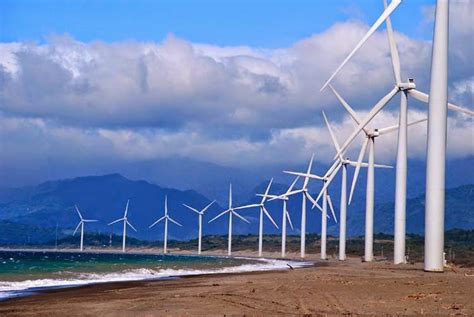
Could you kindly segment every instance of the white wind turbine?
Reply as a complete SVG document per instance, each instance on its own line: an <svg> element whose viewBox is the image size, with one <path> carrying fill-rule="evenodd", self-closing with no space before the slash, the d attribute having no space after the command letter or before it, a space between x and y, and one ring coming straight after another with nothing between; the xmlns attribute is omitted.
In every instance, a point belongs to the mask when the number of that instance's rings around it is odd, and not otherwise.
<svg viewBox="0 0 474 317"><path fill-rule="evenodd" d="M176 221L171 218L168 214L168 210L167 195L165 195L164 210L165 208L165 215L156 221L151 225L148 227L150 228L154 227L156 225L160 222L164 220L165 221L164 236L164 242L163 253L167 253L167 248L168 228L168 221L170 221L175 224L182 227L182 225Z"/></svg>
<svg viewBox="0 0 474 317"><path fill-rule="evenodd" d="M236 212L232 206L232 186L230 183L229 190L229 205L228 209L222 212L208 222L210 223L214 221L227 213L229 214L228 236L228 253L229 257L231 255L232 243L232 221L233 215L248 223L250 223L249 221Z"/></svg>
<svg viewBox="0 0 474 317"><path fill-rule="evenodd" d="M374 165L375 155L375 138L382 135L395 131L399 128L399 125L392 126L380 129L369 129L365 127L362 129L366 136L366 138L361 148L353 178L349 199L349 204L351 203L356 184L360 170L360 164L362 161L368 146L369 153L367 177L366 206L365 245L365 253L364 260L368 262L373 260L373 218L374 214L375 172ZM343 106L357 125L361 122L354 110L350 106L330 84L329 86L339 101ZM409 126L426 121L426 119L421 119L406 125ZM342 155L343 151L339 148L338 155Z"/></svg>
<svg viewBox="0 0 474 317"><path fill-rule="evenodd" d="M264 214L271 221L274 226L278 229L277 225L266 208L264 204L267 199L267 196L269 192L273 179L271 179L262 198L260 203L258 204L253 204L237 207L233 209L235 210L239 210L251 208L256 208L258 207L260 211L259 220L259 231L258 252L258 256L261 257L262 256L263 244L263 228Z"/></svg>
<svg viewBox="0 0 474 317"><path fill-rule="evenodd" d="M286 221L288 220L290 226L293 231L293 227L291 219L289 213L287 209L287 202L289 198L286 194L292 191L295 185L299 178L299 176L298 175L290 186L285 194L281 195L274 195L266 194L268 195L257 194L258 196L270 198L271 200L276 199L282 200L283 201L282 218L282 233L281 244L282 242L281 249L281 256L283 259L286 255Z"/></svg>
<svg viewBox="0 0 474 317"><path fill-rule="evenodd" d="M347 209L347 167L348 165L356 167L368 167L368 163L355 162L343 157L343 153L336 158L338 162L336 167L331 171L329 175L326 175L327 180L316 200L317 202L322 195L326 190L342 166L341 194L340 199L340 219L339 242L339 260L346 260L346 231ZM336 150L337 153L340 148L339 144L335 135L323 110L323 116L327 127ZM381 168L392 168L391 166L376 164L374 164L374 167Z"/></svg>
<svg viewBox="0 0 474 317"><path fill-rule="evenodd" d="M125 252L126 250L126 231L127 225L131 227L136 233L137 231L133 226L128 220L128 216L129 200L127 200L126 208L125 209L123 218L118 219L108 224L109 225L110 225L123 221L123 236L122 251Z"/></svg>
<svg viewBox="0 0 474 317"><path fill-rule="evenodd" d="M79 228L80 226L81 228L80 249L80 251L83 251L83 247L84 229L84 224L87 223L93 222L97 222L99 220L92 220L84 219L81 214L76 204L74 207L78 214L80 219L80 221L77 226L73 234L73 236L74 236Z"/></svg>
<svg viewBox="0 0 474 317"><path fill-rule="evenodd" d="M201 210L200 211L188 205L184 204L183 204L185 207L198 214L198 252L199 256L201 254L202 246L202 219L205 212L215 201L216 200L214 200Z"/></svg>
<svg viewBox="0 0 474 317"><path fill-rule="evenodd" d="M298 190L294 190L283 195L280 195L280 197L286 197L294 195L300 193L302 194L302 205L301 228L301 248L300 252L301 254L301 258L305 258L305 248L306 226L306 199L310 200L313 204L313 206L318 206L318 208L322 213L321 238L321 258L326 260L326 248L327 226L327 203L328 201L335 220L337 221L335 215L331 200L329 194L324 195L323 207L321 208L308 192L308 184L310 179L315 179L325 181L326 178L315 175L311 173L312 165L314 158L314 154L313 154L307 169L306 173L288 171L284 171L284 173L304 177L304 183L302 188Z"/></svg>
<svg viewBox="0 0 474 317"><path fill-rule="evenodd" d="M406 201L407 163L407 131L408 95L427 104L430 96L416 89L415 81L409 77L408 82L402 82L400 72L400 60L394 36L390 18L389 17L402 1L400 0L393 0L388 7L385 0L384 1L385 9L383 13L341 64L324 84L321 91L330 83L337 74L350 59L362 46L375 31L386 21L392 64L395 80L395 87L376 104L371 110L365 119L360 122L357 128L353 133L346 141L337 155L342 154L360 132L385 105L399 92L401 97L400 103L398 139L397 156L396 179L395 208L394 264L405 263ZM473 111L448 103L447 105L448 109L467 114L474 115Z"/></svg>

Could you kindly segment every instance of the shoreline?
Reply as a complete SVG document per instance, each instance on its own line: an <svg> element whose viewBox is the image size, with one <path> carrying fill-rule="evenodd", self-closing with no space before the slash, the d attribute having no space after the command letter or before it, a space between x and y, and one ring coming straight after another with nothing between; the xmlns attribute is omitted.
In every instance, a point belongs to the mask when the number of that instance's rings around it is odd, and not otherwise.
<svg viewBox="0 0 474 317"><path fill-rule="evenodd" d="M12 299L30 296L34 296L52 290L60 289L61 290L82 287L91 285L133 282L159 282L159 281L192 277L197 276L206 276L224 274L238 274L274 271L274 272L296 268L301 268L316 265L311 261L298 261L285 259L265 258L261 257L237 255L238 256L206 255L202 255L182 253L169 253L163 256L190 256L216 258L230 258L255 261L259 263L247 263L234 266L229 266L210 269L193 269L181 270L165 269L169 272L160 276L160 270L156 271L148 268L142 268L153 272L149 274L135 274L132 276L129 275L137 270L104 273L101 275L96 275L95 279L74 278L64 279L40 278L9 282L17 285L15 289L8 289L0 290L0 302L8 301ZM65 249L60 250L38 249L0 249L0 251L7 252L38 252L79 253L75 250ZM124 254L113 250L99 250L88 250L80 253L93 254ZM153 250L139 251L133 250L125 254L140 255L164 255ZM20 285L34 285L36 281L45 284L43 285L25 287Z"/></svg>
<svg viewBox="0 0 474 317"><path fill-rule="evenodd" d="M453 314L474 315L474 278L465 274L473 271L461 268L440 274L423 272L422 264L395 266L386 262L362 263L357 259L351 257L347 262L331 261L322 262L318 265L301 269L274 271L189 276L173 280L155 281L135 281L97 284L65 289L48 290L32 296L10 299L0 303L0 315L9 316L39 315L56 316L68 315L73 316L89 315L114 316L158 315L267 315L341 315L345 314L364 315L414 315L419 314L436 315L448 315Z"/></svg>

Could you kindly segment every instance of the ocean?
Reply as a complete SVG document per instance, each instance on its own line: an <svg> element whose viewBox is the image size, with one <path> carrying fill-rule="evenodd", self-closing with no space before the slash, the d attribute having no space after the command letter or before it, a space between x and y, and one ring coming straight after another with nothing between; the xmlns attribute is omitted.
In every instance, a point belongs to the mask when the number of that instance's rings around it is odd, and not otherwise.
<svg viewBox="0 0 474 317"><path fill-rule="evenodd" d="M0 300L13 297L30 295L44 289L71 287L89 284L110 282L148 280L176 278L183 276L207 274L248 272L255 271L288 269L288 263L295 267L306 265L301 262L291 262L278 260L207 256L148 254L140 253L132 253L45 251L0 251Z"/></svg>

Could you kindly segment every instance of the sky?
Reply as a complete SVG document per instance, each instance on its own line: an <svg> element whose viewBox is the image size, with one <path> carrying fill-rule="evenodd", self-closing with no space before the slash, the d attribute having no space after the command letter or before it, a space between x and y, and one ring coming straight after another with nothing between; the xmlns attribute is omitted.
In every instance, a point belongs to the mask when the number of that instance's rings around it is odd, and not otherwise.
<svg viewBox="0 0 474 317"><path fill-rule="evenodd" d="M321 110L326 111L341 144L354 128L354 124L329 91L319 92L320 87L383 11L383 1L374 0L348 1L18 1L2 0L0 6L0 185L19 185L48 179L46 168L53 165L63 166L65 178L75 169L88 174L95 168L113 163L117 166L148 160L180 157L234 167L255 168L265 164L298 164L306 161L314 152L318 161L328 163L335 152L321 116ZM361 117L394 86L386 34L384 25L371 38L336 78L333 84ZM434 1L405 0L392 16L400 54L403 78L414 77L418 89L428 93L434 8ZM473 110L474 63L474 1L452 0L450 11L450 41L449 100L460 106ZM449 160L474 155L474 137L472 118L465 115L450 113L448 139ZM423 159L425 155L426 123L410 128L409 157ZM376 152L379 163L394 163L397 137L395 133L380 138ZM397 96L370 125L381 128L397 123ZM426 105L410 100L409 121L426 118ZM348 155L354 157L360 145L361 138L349 150Z"/></svg>

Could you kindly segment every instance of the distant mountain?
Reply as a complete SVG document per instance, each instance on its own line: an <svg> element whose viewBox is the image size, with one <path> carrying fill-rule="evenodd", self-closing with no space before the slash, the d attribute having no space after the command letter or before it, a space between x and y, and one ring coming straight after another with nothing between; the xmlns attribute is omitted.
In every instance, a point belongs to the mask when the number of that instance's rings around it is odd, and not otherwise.
<svg viewBox="0 0 474 317"><path fill-rule="evenodd" d="M446 190L445 217L445 230L456 228L465 229L474 229L474 185L464 185L459 187L448 189ZM425 214L425 196L421 195L407 200L407 233L424 234ZM374 232L393 234L394 228L394 202L382 203L376 206L374 217ZM365 226L365 206L363 205L356 208L349 207L347 225L349 235L363 235ZM330 233L337 234L339 230L338 225L331 224Z"/></svg>
<svg viewBox="0 0 474 317"><path fill-rule="evenodd" d="M36 239L50 241L55 237L57 225L59 235L71 235L79 219L72 206L77 204L86 218L99 220L99 222L88 224L85 231L92 232L121 234L121 225L107 226L108 223L122 216L127 199L130 199L129 219L139 232L128 231L130 235L140 239L151 240L161 240L163 236L163 227L148 229L149 225L164 214L164 196L168 195L170 215L183 224L183 228L170 224L170 239L185 240L195 238L197 234L197 216L182 206L183 203L200 208L208 204L211 199L193 190L181 190L166 188L144 181L131 180L118 174L100 175L45 182L37 186L31 186L12 189L0 189L0 243L18 238L21 242ZM453 228L474 229L474 185L465 185L446 190L446 230ZM364 234L365 213L364 186L358 190L355 201L348 207L348 234L352 236ZM419 194L407 200L407 232L424 234L424 196ZM375 212L375 232L393 234L393 214L394 206L388 195L383 199L377 198ZM210 225L206 222L226 208L228 201L228 184L222 204L215 203L205 216L204 234L227 234L228 216L223 216ZM250 225L235 217L234 223L234 233L240 234L258 233L258 207L239 212L252 223ZM299 234L301 219L301 195L295 195L288 203L288 209L291 214L294 230L288 229L288 234ZM320 232L321 213L308 202L307 209L307 233ZM234 199L234 206L259 202L261 198L254 194L263 193L268 183L268 178L249 191L247 199ZM265 204L276 222L281 228L282 208L282 201L275 200ZM339 189L336 182L331 189L332 199L339 219ZM271 188L271 193L280 194L286 191L288 185L274 181ZM265 233L281 233L280 229L275 228L266 217L264 221ZM339 225L329 219L328 226L329 234L338 235ZM319 184L312 183L310 192L315 197L319 190ZM378 175L378 184L387 182ZM295 188L301 188L301 181Z"/></svg>
<svg viewBox="0 0 474 317"><path fill-rule="evenodd" d="M164 214L164 196L168 195L169 210L172 217L183 224L185 231L172 224L169 229L170 237L175 238L186 239L194 237L197 230L197 219L196 215L184 208L183 203L200 208L208 204L211 200L192 190L182 191L158 186L144 181L132 181L118 174L112 174L103 176L94 176L47 182L39 185L16 189L4 190L0 193L0 220L7 220L11 222L47 228L58 227L62 228L67 227L74 228L78 221L78 217L73 207L76 203L87 219L98 219L98 223L87 224L87 230L91 231L110 232L121 233L121 228L119 224L109 227L107 223L122 217L127 199L130 199L129 218L131 223L137 228L138 232L128 231L133 236L143 239L162 239L160 227L148 230L148 226ZM223 209L216 204L210 208L209 212L216 212Z"/></svg>

